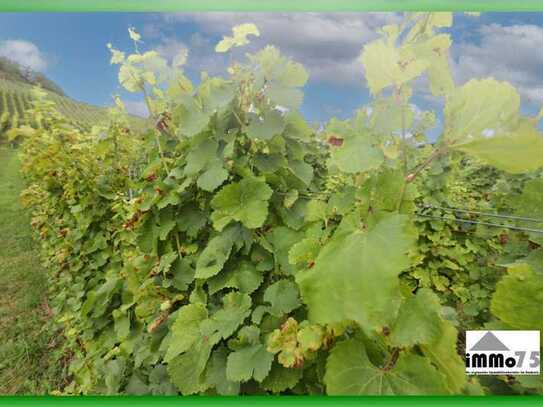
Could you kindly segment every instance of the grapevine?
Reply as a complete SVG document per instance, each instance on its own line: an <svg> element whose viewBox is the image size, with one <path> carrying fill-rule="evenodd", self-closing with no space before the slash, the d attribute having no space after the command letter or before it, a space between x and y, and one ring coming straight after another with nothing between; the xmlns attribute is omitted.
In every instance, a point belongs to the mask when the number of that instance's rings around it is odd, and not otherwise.
<svg viewBox="0 0 543 407"><path fill-rule="evenodd" d="M29 185L22 198L33 209L33 224L50 272L52 307L70 353L72 382L61 391L65 394L327 394L331 395L394 394L486 394L503 385L518 393L542 393L542 381L518 378L468 379L465 373L461 333L467 329L542 329L542 235L420 217L420 207L456 207L543 218L542 194L543 139L537 127L539 118L521 115L519 94L512 85L489 78L473 79L457 87L450 72L448 55L452 40L445 30L453 24L452 13L417 13L407 15L402 23L382 27L381 37L363 47L360 58L373 100L348 120L332 119L321 132L315 132L299 112L308 75L304 67L270 45L230 65L227 78L203 75L196 85L182 71L188 55L182 53L171 62L155 51L145 51L139 33L129 29L135 52L128 54L109 44L111 63L119 66L119 83L128 91L143 95L154 124L143 132L132 129L120 98L104 123L84 129L56 110L56 103L39 89L34 91L30 121L41 125L20 127L22 168ZM436 123L433 111L415 115L411 106L417 78L426 76L431 94L444 100L444 129L436 144L425 143L425 134ZM242 24L216 46L216 52L229 52L261 34L253 24ZM514 294L527 290L532 298Z"/></svg>

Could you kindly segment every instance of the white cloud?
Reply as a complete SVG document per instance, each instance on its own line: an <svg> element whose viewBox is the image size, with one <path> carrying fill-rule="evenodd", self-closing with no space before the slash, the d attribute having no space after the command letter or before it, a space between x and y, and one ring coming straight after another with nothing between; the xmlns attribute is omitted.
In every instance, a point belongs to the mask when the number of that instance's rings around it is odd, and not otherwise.
<svg viewBox="0 0 543 407"><path fill-rule="evenodd" d="M187 46L182 42L174 38L164 38L160 44L157 48L157 51L163 56L171 60L182 52L189 50Z"/></svg>
<svg viewBox="0 0 543 407"><path fill-rule="evenodd" d="M146 105L144 101L129 101L123 100L123 102L125 106L127 112L131 114L145 118L149 117L149 113Z"/></svg>
<svg viewBox="0 0 543 407"><path fill-rule="evenodd" d="M251 37L251 46L238 49L233 53L237 57L243 56L246 51L257 49L267 44L275 45L286 55L303 64L308 70L312 79L335 84L364 84L362 65L357 60L363 45L378 37L377 30L382 26L399 20L399 15L394 13L215 13L198 13L164 14L164 20L171 24L197 23L199 33L194 35L190 42L189 66L197 70L203 69L213 73L224 70L229 58L214 53L214 39L230 34L232 27L241 23L252 22L258 27L261 34L259 38ZM165 40L171 42L176 40Z"/></svg>
<svg viewBox="0 0 543 407"><path fill-rule="evenodd" d="M151 22L150 32L161 32L159 39L163 51L170 56L178 49L189 48L188 68L198 71L205 70L212 74L223 74L231 56L213 52L214 44L224 35L230 35L232 27L241 23L252 22L258 26L261 37L251 37L251 45L233 50L234 59L242 59L245 52L251 52L267 44L275 45L286 55L303 64L308 70L312 80L340 86L363 87L365 83L363 69L358 59L364 44L378 37L377 29L384 25L399 21L402 16L397 13L199 13L163 14L160 19ZM471 39L452 43L451 66L456 83L460 85L472 78L490 77L511 82L520 92L523 102L534 105L543 105L543 83L541 76L543 69L543 52L537 52L543 42L543 27L535 25L512 25L489 24L469 29L470 35L474 32L479 36L474 42L472 34L465 38ZM426 77L416 80L415 86L422 98L432 106L440 107L443 100L431 96L428 91ZM196 25L196 33L186 42L178 41L173 34L178 25Z"/></svg>
<svg viewBox="0 0 543 407"><path fill-rule="evenodd" d="M6 40L1 42L0 43L0 55L18 63L35 71L42 72L47 68L47 61L44 55L34 43L23 40Z"/></svg>
<svg viewBox="0 0 543 407"><path fill-rule="evenodd" d="M541 77L543 70L543 53L537 51L543 43L543 27L534 25L517 25L505 26L497 24L491 24L479 27L480 40L476 43L463 43L453 46L453 71L457 83L461 84L474 77L478 78L491 76L498 80L507 81L513 84L518 90L524 102L537 105L543 104L543 82Z"/></svg>

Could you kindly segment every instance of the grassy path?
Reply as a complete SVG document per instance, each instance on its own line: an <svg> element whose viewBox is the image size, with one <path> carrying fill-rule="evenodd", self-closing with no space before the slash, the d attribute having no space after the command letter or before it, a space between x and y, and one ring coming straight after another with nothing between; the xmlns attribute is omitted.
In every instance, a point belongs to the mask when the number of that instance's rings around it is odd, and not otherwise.
<svg viewBox="0 0 543 407"><path fill-rule="evenodd" d="M32 239L29 214L20 207L18 197L24 185L18 171L19 165L17 156L13 150L0 146L0 394L43 394L54 390L54 383L60 379L59 375L49 363L51 352L49 344L53 336L48 330L46 306L47 279L45 272L40 266L37 248Z"/></svg>

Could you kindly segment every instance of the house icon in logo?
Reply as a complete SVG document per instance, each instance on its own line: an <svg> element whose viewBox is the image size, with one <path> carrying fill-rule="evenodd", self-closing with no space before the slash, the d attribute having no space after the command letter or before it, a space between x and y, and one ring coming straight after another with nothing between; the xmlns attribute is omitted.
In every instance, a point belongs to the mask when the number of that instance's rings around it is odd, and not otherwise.
<svg viewBox="0 0 543 407"><path fill-rule="evenodd" d="M488 332L469 350L474 351L510 351L492 332Z"/></svg>

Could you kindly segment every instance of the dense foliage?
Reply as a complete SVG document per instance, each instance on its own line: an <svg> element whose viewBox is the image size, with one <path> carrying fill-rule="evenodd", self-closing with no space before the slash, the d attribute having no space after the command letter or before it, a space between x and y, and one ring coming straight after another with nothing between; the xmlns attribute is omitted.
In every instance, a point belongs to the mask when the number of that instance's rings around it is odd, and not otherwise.
<svg viewBox="0 0 543 407"><path fill-rule="evenodd" d="M50 275L52 301L57 321L63 328L73 382L63 393L195 394L433 394L542 393L541 377L509 377L469 378L464 374L462 331L487 327L543 329L541 234L455 221L455 216L441 216L438 207L455 207L543 218L543 180L536 170L543 165L543 141L534 118L520 116L520 97L512 85L489 78L472 80L456 88L448 68L449 35L441 31L452 24L452 13L417 13L407 15L402 24L383 27L381 38L363 47L361 58L373 100L347 121L332 119L322 132L315 132L298 112L308 75L303 67L269 46L228 67L228 78L203 76L196 86L182 72L187 55L181 54L170 63L154 51L141 52L140 34L130 29L136 52L128 56L109 45L121 84L130 92L142 92L157 126L141 136L128 128L120 99L108 125L82 132L55 111L54 104L38 95L31 114L44 122L40 128L21 127L23 168L29 184L23 198L34 209L33 226L41 240ZM410 102L414 79L426 76L431 94L445 100L443 132L436 144L425 143L425 132L435 124L435 113L414 111ZM259 31L253 24L243 24L216 46L219 53L244 44Z"/></svg>

